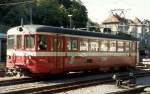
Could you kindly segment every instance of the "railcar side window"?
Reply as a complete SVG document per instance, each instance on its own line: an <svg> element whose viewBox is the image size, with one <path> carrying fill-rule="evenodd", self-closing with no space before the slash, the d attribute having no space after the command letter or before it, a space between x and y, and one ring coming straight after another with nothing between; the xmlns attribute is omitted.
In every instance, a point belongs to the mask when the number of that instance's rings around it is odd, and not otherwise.
<svg viewBox="0 0 150 94"><path fill-rule="evenodd" d="M21 49L22 47L22 36L21 35L17 35L17 46L16 44L17 48L17 49Z"/></svg>
<svg viewBox="0 0 150 94"><path fill-rule="evenodd" d="M100 50L103 51L108 51L108 41L104 40L101 41Z"/></svg>
<svg viewBox="0 0 150 94"><path fill-rule="evenodd" d="M121 41L116 42L118 43L118 46L117 51L119 52L123 52L124 50L124 43L125 42Z"/></svg>
<svg viewBox="0 0 150 94"><path fill-rule="evenodd" d="M131 42L131 47L130 48L132 52L135 52L136 50L136 42Z"/></svg>
<svg viewBox="0 0 150 94"><path fill-rule="evenodd" d="M89 51L98 51L98 42L96 41L92 41L92 39L89 43Z"/></svg>
<svg viewBox="0 0 150 94"><path fill-rule="evenodd" d="M110 41L110 46L109 51L116 51L116 41Z"/></svg>
<svg viewBox="0 0 150 94"><path fill-rule="evenodd" d="M12 49L14 46L14 35L8 35L8 40L7 47L8 49Z"/></svg>
<svg viewBox="0 0 150 94"><path fill-rule="evenodd" d="M25 38L25 48L33 48L35 44L35 36L33 35L26 35Z"/></svg>
<svg viewBox="0 0 150 94"><path fill-rule="evenodd" d="M70 38L67 42L67 46L68 50L77 50L77 39Z"/></svg>
<svg viewBox="0 0 150 94"><path fill-rule="evenodd" d="M58 48L59 43L58 42L57 38L54 37L52 40L52 50L56 51Z"/></svg>
<svg viewBox="0 0 150 94"><path fill-rule="evenodd" d="M52 47L51 50L54 51L58 51L62 49L63 49L63 40L58 39L57 37L53 37L51 43Z"/></svg>
<svg viewBox="0 0 150 94"><path fill-rule="evenodd" d="M38 50L46 50L47 48L47 36L45 35L39 35L38 44Z"/></svg>
<svg viewBox="0 0 150 94"><path fill-rule="evenodd" d="M125 51L128 52L129 52L129 42L125 42Z"/></svg>
<svg viewBox="0 0 150 94"><path fill-rule="evenodd" d="M81 39L80 42L80 51L88 51L88 40L85 40Z"/></svg>

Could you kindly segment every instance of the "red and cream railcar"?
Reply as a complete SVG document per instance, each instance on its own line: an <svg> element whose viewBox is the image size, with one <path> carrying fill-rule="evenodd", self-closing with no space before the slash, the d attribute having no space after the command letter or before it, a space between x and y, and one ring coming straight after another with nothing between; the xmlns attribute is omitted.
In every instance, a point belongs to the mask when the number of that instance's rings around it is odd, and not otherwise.
<svg viewBox="0 0 150 94"><path fill-rule="evenodd" d="M90 32L78 30L74 30L62 28L48 26L40 25L25 25L21 27L20 26L12 28L7 32L7 39L8 43L7 48L7 62L6 66L8 70L24 69L36 74L41 73L49 73L53 74L74 71L98 70L104 70L108 69L117 68L136 67L135 66L138 61L138 40L128 35L118 33L117 35L103 34L94 32Z"/></svg>

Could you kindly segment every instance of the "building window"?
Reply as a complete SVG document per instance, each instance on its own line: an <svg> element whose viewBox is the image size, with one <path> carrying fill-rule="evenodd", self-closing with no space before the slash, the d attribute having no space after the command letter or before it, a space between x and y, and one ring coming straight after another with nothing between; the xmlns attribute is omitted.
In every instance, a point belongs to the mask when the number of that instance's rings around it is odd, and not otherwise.
<svg viewBox="0 0 150 94"><path fill-rule="evenodd" d="M14 45L14 35L8 35L8 39L7 42L8 40L7 47L9 49L13 49Z"/></svg>
<svg viewBox="0 0 150 94"><path fill-rule="evenodd" d="M35 36L33 35L25 35L25 48L33 48L35 44Z"/></svg>
<svg viewBox="0 0 150 94"><path fill-rule="evenodd" d="M21 49L22 47L22 36L21 35L17 35L17 49Z"/></svg>
<svg viewBox="0 0 150 94"><path fill-rule="evenodd" d="M81 39L80 42L80 51L88 51L88 40Z"/></svg>
<svg viewBox="0 0 150 94"><path fill-rule="evenodd" d="M45 35L39 35L38 44L39 45L38 48L40 50L46 50L47 48L47 36Z"/></svg>
<svg viewBox="0 0 150 94"><path fill-rule="evenodd" d="M77 50L77 39L70 38L69 40L68 38L67 45L68 50Z"/></svg>

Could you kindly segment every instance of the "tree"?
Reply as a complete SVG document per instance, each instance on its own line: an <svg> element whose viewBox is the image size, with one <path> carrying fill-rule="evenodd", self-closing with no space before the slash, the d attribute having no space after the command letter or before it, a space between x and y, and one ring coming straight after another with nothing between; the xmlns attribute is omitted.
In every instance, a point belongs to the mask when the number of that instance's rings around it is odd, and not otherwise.
<svg viewBox="0 0 150 94"><path fill-rule="evenodd" d="M67 20L68 22L66 12L64 7L62 6L64 5L60 5L56 0L38 0L38 3L37 1L36 5L33 10L34 10L33 19L34 23L38 24L42 24L56 26L66 26L67 24Z"/></svg>
<svg viewBox="0 0 150 94"><path fill-rule="evenodd" d="M57 1L61 4L63 4L67 11L67 15L70 15L71 13L72 17L73 22L72 22L74 27L76 28L85 27L88 19L87 16L87 11L86 13L87 10L85 6L84 6L80 0L59 0ZM69 26L69 23L68 24Z"/></svg>
<svg viewBox="0 0 150 94"><path fill-rule="evenodd" d="M0 23L1 25L5 25L10 27L18 25L20 25L20 21L22 17L24 20L24 24L29 24L30 22L30 9L32 9L33 13L32 11L33 24L39 24L55 26L61 27L59 26L68 27L69 27L69 19L68 15L71 14L72 14L73 25L75 28L84 27L86 26L87 18L86 8L82 3L80 0L76 1L77 0L0 0L1 4L7 4L3 6L0 6L0 17L3 19L0 19ZM28 1L36 1L32 3L31 2L29 3ZM12 4L12 5L9 3L17 3L19 4ZM20 2L27 2L25 3L19 3Z"/></svg>

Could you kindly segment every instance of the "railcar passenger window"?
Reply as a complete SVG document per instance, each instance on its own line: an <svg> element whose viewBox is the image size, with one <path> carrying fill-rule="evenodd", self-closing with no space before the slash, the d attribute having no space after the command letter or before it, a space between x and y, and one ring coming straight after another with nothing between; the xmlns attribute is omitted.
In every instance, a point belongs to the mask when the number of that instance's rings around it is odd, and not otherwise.
<svg viewBox="0 0 150 94"><path fill-rule="evenodd" d="M101 41L100 50L103 51L108 51L108 41L104 40Z"/></svg>
<svg viewBox="0 0 150 94"><path fill-rule="evenodd" d="M92 41L92 39L89 43L89 51L98 51L98 42L96 41Z"/></svg>
<svg viewBox="0 0 150 94"><path fill-rule="evenodd" d="M131 51L134 52L136 51L136 42L131 42Z"/></svg>
<svg viewBox="0 0 150 94"><path fill-rule="evenodd" d="M77 39L74 39L70 38L67 43L67 46L68 50L77 50Z"/></svg>
<svg viewBox="0 0 150 94"><path fill-rule="evenodd" d="M35 44L35 36L33 35L26 35L25 38L25 48L33 48Z"/></svg>
<svg viewBox="0 0 150 94"><path fill-rule="evenodd" d="M88 40L85 40L81 39L80 42L80 51L88 51Z"/></svg>
<svg viewBox="0 0 150 94"><path fill-rule="evenodd" d="M119 52L123 52L124 50L124 42L122 41L118 41L118 46L117 51Z"/></svg>
<svg viewBox="0 0 150 94"><path fill-rule="evenodd" d="M58 51L62 49L63 49L63 43L62 45L63 41L63 40L58 39L55 37L53 37L52 39L51 46L52 44L52 49L50 50L54 51Z"/></svg>
<svg viewBox="0 0 150 94"><path fill-rule="evenodd" d="M21 35L17 35L17 49L21 49L22 47L22 36Z"/></svg>
<svg viewBox="0 0 150 94"><path fill-rule="evenodd" d="M39 35L38 44L38 50L46 50L47 48L47 36L45 35Z"/></svg>
<svg viewBox="0 0 150 94"><path fill-rule="evenodd" d="M128 52L129 52L129 42L125 42L125 51Z"/></svg>
<svg viewBox="0 0 150 94"><path fill-rule="evenodd" d="M7 47L8 49L12 49L14 46L14 35L8 35L8 40L7 38L8 43L7 41Z"/></svg>
<svg viewBox="0 0 150 94"><path fill-rule="evenodd" d="M53 38L52 41L52 50L56 51L58 47L57 46L59 45L57 39L58 38Z"/></svg>
<svg viewBox="0 0 150 94"><path fill-rule="evenodd" d="M110 41L110 46L109 50L112 51L116 51L116 41Z"/></svg>

